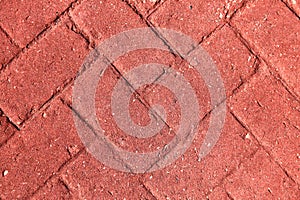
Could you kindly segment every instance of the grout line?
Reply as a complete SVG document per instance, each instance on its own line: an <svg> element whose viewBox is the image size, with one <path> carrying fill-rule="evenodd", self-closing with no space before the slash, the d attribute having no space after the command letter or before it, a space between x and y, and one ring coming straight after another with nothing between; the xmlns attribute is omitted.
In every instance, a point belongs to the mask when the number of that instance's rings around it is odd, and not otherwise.
<svg viewBox="0 0 300 200"><path fill-rule="evenodd" d="M259 145L268 155L271 160L278 165L281 169L286 175L286 176L294 182L299 188L299 185L286 170L282 165L281 167L281 164L277 161L276 160L272 155L265 147L265 146L261 144L261 143L257 138L252 132L250 128L240 119L239 119L237 115L235 115L232 111L230 112L231 114L239 124L247 130L256 141Z"/></svg>
<svg viewBox="0 0 300 200"><path fill-rule="evenodd" d="M24 126L24 124L29 122L30 121L34 118L49 106L51 103L52 102L58 98L61 94L62 93L68 88L68 86L72 85L72 82L73 84L75 78L70 78L66 80L63 85L57 87L54 94L44 103L32 114L25 118L19 125L20 129ZM62 89L57 89L60 88Z"/></svg>
<svg viewBox="0 0 300 200"><path fill-rule="evenodd" d="M24 47L11 59L5 64L3 66L1 70L0 71L0 76L2 72L8 68L10 64L22 54L28 51L28 49L29 49L37 43L49 33L56 25L60 23L62 17L63 17L71 10L75 8L75 5L79 4L82 1L80 0L75 0L62 12L52 21L50 23L46 24L46 28L45 28L39 33Z"/></svg>
<svg viewBox="0 0 300 200"><path fill-rule="evenodd" d="M68 159L62 163L56 171L57 172L54 172L46 179L42 185L41 185L34 191L30 194L26 195L28 196L24 198L26 199L28 198L30 199L32 197L44 187L50 181L54 178L57 177L61 177L59 176L62 170L72 162L76 160L85 150L85 149L83 146L76 154ZM63 184L68 188L69 189L68 185ZM68 191L72 192L69 190L68 190ZM63 183L65 183L64 181Z"/></svg>
<svg viewBox="0 0 300 200"><path fill-rule="evenodd" d="M266 65L269 71L274 78L280 81L283 87L299 102L300 102L300 98L296 92L294 92L292 88L290 88L286 82L274 68L272 64L266 59L258 53L256 51L257 47L253 46L253 49L250 44L242 35L236 27L234 27L230 22L229 25L236 34L237 36L248 49L258 60L263 61Z"/></svg>
<svg viewBox="0 0 300 200"><path fill-rule="evenodd" d="M21 49L21 48L14 40L3 27L0 26L0 31L2 31L12 44L16 46L17 48Z"/></svg>
<svg viewBox="0 0 300 200"><path fill-rule="evenodd" d="M296 12L288 3L283 1L283 0L280 1L294 14L300 21L300 17Z"/></svg>
<svg viewBox="0 0 300 200"><path fill-rule="evenodd" d="M151 189L147 187L143 181L140 181L140 183L145 190L156 200L159 200L158 196L157 198L156 195L152 193Z"/></svg>

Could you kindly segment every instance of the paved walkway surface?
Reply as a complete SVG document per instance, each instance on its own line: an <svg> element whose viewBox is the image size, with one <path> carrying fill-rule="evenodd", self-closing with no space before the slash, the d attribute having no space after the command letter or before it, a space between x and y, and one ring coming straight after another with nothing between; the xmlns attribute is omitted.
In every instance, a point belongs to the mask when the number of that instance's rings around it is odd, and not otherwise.
<svg viewBox="0 0 300 200"><path fill-rule="evenodd" d="M300 2L296 0L213 0L200 1L170 0L81 0L47 0L36 1L0 0L0 172L0 199L290 199L295 200L300 198L300 23ZM199 74L178 55L163 51L146 49L131 52L119 58L105 71L97 88L96 105L98 119L108 138L121 148L133 152L148 152L163 148L176 134L180 120L180 106L171 91L157 84L164 76L157 76L154 82L139 89L131 99L130 112L133 122L146 126L150 121L148 111L151 105L159 103L165 108L167 117L164 127L158 134L150 138L139 139L128 135L119 128L114 120L111 110L110 99L115 84L127 71L141 64L157 62L167 65L184 75L194 89L198 100L202 107L200 123L195 137L185 153L174 162L156 171L140 174L121 172L106 165L96 159L87 151L79 137L74 123L72 111L72 94L75 78L87 55L99 44L114 35L123 31L150 26L158 38L169 41L156 27L172 29L188 35L209 53L220 73L226 90L226 120L219 139L208 155L199 161L198 156L208 127L211 111L209 104L208 91Z"/></svg>

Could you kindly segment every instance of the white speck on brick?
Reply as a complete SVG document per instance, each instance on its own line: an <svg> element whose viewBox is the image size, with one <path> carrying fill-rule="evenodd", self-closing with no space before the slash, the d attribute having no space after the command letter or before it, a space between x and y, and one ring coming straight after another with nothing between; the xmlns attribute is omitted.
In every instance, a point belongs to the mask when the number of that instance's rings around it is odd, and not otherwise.
<svg viewBox="0 0 300 200"><path fill-rule="evenodd" d="M8 170L4 170L3 172L3 176L6 176L8 174Z"/></svg>

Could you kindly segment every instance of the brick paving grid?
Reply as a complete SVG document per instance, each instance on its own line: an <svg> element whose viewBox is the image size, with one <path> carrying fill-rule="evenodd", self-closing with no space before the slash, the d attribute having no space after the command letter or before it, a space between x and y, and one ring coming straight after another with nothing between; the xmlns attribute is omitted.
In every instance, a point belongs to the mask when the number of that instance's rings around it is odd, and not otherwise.
<svg viewBox="0 0 300 200"><path fill-rule="evenodd" d="M106 199L181 199L277 199L299 199L300 173L300 91L298 83L300 71L299 46L299 1L238 1L227 9L225 1L220 3L225 11L219 11L219 1L209 1L215 12L211 12L207 9L198 10L196 2L187 3L178 1L175 5L170 0L144 3L140 1L116 1L100 4L93 1L66 1L49 5L50 10L40 11L46 17L41 20L31 19L29 13L25 21L14 21L10 16L16 6L18 11L28 10L28 5L6 4L7 0L0 2L1 71L0 130L1 173L0 182L0 199L20 198L47 199L75 199L82 198L93 199L99 197ZM227 121L218 144L208 157L202 163L195 162L197 153L197 145L202 139L197 137L195 142L185 155L173 164L160 171L142 175L133 175L114 171L97 162L85 151L72 125L70 96L75 74L88 51L104 39L126 29L146 26L160 26L179 30L190 35L211 54L224 76L228 99L228 108ZM214 42L229 39L228 45L234 45L241 55L239 59L232 58L222 66L226 59L226 48L218 46L223 44ZM107 18L113 13L110 6L123 11L114 13L114 18L97 24L99 19L91 14L94 10L93 5L102 6L101 13L108 11ZM36 72L27 68L30 63L39 66L51 65L58 58L60 59L54 68L61 76L51 76L51 72L41 70ZM151 92L158 86L154 84L140 93L140 101L151 102ZM123 71L122 64L117 63L111 69L112 82L121 76ZM40 79L37 86L30 86L26 90L26 84L36 82L32 77L48 72L50 76ZM203 28L193 29L195 20L191 14L200 15L204 23ZM42 92L26 99L30 91L37 91L48 79L54 82L42 88ZM236 71L231 75L226 66L231 63L238 65ZM56 44L63 44L67 57L55 49ZM69 62L76 66L67 70L59 68L59 65L68 66ZM195 10L192 14L179 13L186 9ZM241 66L249 59L251 68ZM62 141L60 133L67 133ZM35 27L27 21L39 24ZM115 27L106 28L115 22ZM210 17L215 21L204 21ZM33 3L37 10L42 8ZM12 11L4 9L9 5ZM169 129L174 122L168 122ZM50 56L54 60L46 62ZM280 32L286 28L289 32ZM68 56L76 59L68 60ZM129 143L128 148L134 146ZM34 18L38 13L33 13Z"/></svg>

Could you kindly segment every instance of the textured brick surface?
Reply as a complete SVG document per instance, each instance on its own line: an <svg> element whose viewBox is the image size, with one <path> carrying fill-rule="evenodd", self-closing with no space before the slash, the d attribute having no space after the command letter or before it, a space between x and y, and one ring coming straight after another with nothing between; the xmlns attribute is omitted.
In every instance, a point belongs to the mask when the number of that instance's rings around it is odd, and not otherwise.
<svg viewBox="0 0 300 200"><path fill-rule="evenodd" d="M103 165L96 160L91 157L91 155L84 152L84 153L80 155L76 161L72 162L61 172L61 176L63 180L67 185L71 192L75 198L86 199L93 199L97 198L106 199L148 199L150 200L155 199L145 188L140 180L140 175L131 174L118 172L108 168Z"/></svg>
<svg viewBox="0 0 300 200"><path fill-rule="evenodd" d="M236 36L232 30L226 25L221 30L217 30L214 34L203 43L202 46L211 56L215 63L223 80L227 96L232 95L233 91L255 72L257 66L257 62L255 58L241 41ZM168 125L175 129L178 124L180 117L180 108L173 95L163 87L154 84L152 87L148 87L142 94L143 98L152 105L157 104L163 105L169 115ZM179 60L170 66L171 67L183 75L193 88L198 98L198 101L201 107L200 117L202 118L206 113L210 111L210 102L208 89L199 73L190 65L184 61L179 62ZM140 63L148 61L147 54L144 53L145 57L143 59L139 59L139 62L131 61L129 56L126 57L126 65L122 63L122 59L118 62L115 63L116 67L122 69L123 65L132 67L140 65ZM160 74L155 83L159 83L163 79L170 75L168 72ZM136 56L133 58L141 58ZM165 62L158 62L163 64Z"/></svg>
<svg viewBox="0 0 300 200"><path fill-rule="evenodd" d="M298 1L252 0L182 1L122 0L102 1L91 0L67 1L0 1L0 61L2 65L0 79L0 199L299 199L300 128L299 70L299 31ZM168 143L175 139L181 120L192 121L189 117L182 118L182 108L173 91L158 84L167 76L171 76L171 69L184 76L196 93L200 108L199 118L202 119L195 137L185 153L172 163L159 170L144 174L122 173L96 160L82 144L75 128L72 113L72 102L75 76L92 48L114 35L123 31L152 25L180 31L190 36L209 53L221 74L227 94L227 107L226 120L217 143L206 157L199 160L200 148L205 138L211 117L208 88L195 69L180 57L168 52L155 49L141 49L127 53L118 58L101 76L96 89L95 102L96 115L100 125L105 131L106 137L123 150L135 153L149 153L160 149L168 151ZM116 82L128 80L123 91L117 91L119 101L118 109L128 109L131 121L144 127L150 123L151 116L164 127L161 131L150 130L157 135L140 139L121 129L115 119L116 111L112 109L112 95ZM139 65L157 63L167 65L167 70L150 70L128 77L126 73ZM135 84L150 73L154 78L149 84L139 87L129 99L129 108L123 104L122 95L130 94ZM167 122L162 122L160 110L150 108L157 103L166 110ZM149 44L160 38L162 33L154 33L148 38ZM173 45L174 40L165 35L160 44ZM166 159L169 155L159 154L159 158ZM176 84L177 88L185 94L185 90ZM115 47L124 48L118 43ZM184 100L192 99L185 96Z"/></svg>
<svg viewBox="0 0 300 200"><path fill-rule="evenodd" d="M285 4L286 2L287 4L295 13L299 18L300 16L300 4L299 0L284 0Z"/></svg>
<svg viewBox="0 0 300 200"><path fill-rule="evenodd" d="M12 43L4 32L0 29L0 69L1 69L3 64L5 64L17 53L18 47L17 47Z"/></svg>
<svg viewBox="0 0 300 200"><path fill-rule="evenodd" d="M72 197L68 187L61 179L56 177L56 178L51 179L46 185L31 197L31 199L37 200L44 199L49 199L53 200L58 199L72 199Z"/></svg>
<svg viewBox="0 0 300 200"><path fill-rule="evenodd" d="M171 199L178 199L181 197L194 199L195 198L205 198L210 191L219 184L226 175L230 174L232 170L236 169L241 162L254 152L257 148L255 140L251 136L246 138L247 132L241 125L236 122L230 114L228 114L226 124L216 145L209 155L200 162L198 160L198 156L200 147L207 129L208 119L200 124L200 129L192 145L185 154L178 159L175 163L159 171L149 174L145 176L145 185L154 195L157 199L164 199L168 197Z"/></svg>
<svg viewBox="0 0 300 200"><path fill-rule="evenodd" d="M225 186L228 193L233 199L275 199L297 199L300 195L299 187L285 174L279 166L272 161L268 155L263 150L259 150L253 157L239 167L238 171L227 178Z"/></svg>
<svg viewBox="0 0 300 200"><path fill-rule="evenodd" d="M300 37L300 25L299 20L287 7L283 6L282 2L273 0L268 0L266 1L258 1L250 2L245 9L244 9L235 16L232 23L240 30L242 35L249 41L251 46L257 50L273 67L287 83L291 90L300 95L300 88L299 84L300 74L300 65L299 67L300 59L300 43L299 45Z"/></svg>
<svg viewBox="0 0 300 200"><path fill-rule="evenodd" d="M5 140L9 138L17 129L10 123L8 118L0 111L0 147L5 141Z"/></svg>
<svg viewBox="0 0 300 200"><path fill-rule="evenodd" d="M0 151L2 152L0 159L1 166L0 169L1 172L8 170L8 175L0 177L0 197L6 199L23 198L36 190L40 186L53 174L58 170L60 166L64 164L71 156L70 149L80 150L81 143L74 128L72 115L70 109L64 105L58 100L56 100L42 113L37 116L20 132L15 135L8 143L1 147Z"/></svg>
<svg viewBox="0 0 300 200"><path fill-rule="evenodd" d="M233 111L241 121L245 123L258 140L282 167L283 166L295 181L300 182L299 175L300 170L299 165L300 161L299 156L300 145L299 124L300 114L299 110L300 106L299 102L281 85L279 81L274 79L269 73L263 65L260 71L253 79L250 83L241 88L241 90L235 97L231 99Z"/></svg>
<svg viewBox="0 0 300 200"><path fill-rule="evenodd" d="M28 1L8 0L4 0L0 2L0 24L9 34L14 40L17 44L23 47L29 42L34 39L37 34L38 34L52 21L63 11L67 8L72 1L71 0L51 1L46 0L36 1L32 0Z"/></svg>
<svg viewBox="0 0 300 200"><path fill-rule="evenodd" d="M98 1L92 0L90 1L85 1L74 10L71 14L72 17L78 26L86 33L97 43L112 36L117 33L128 30L134 28L139 28L145 26L140 17L124 2L116 0L108 1Z"/></svg>
<svg viewBox="0 0 300 200"><path fill-rule="evenodd" d="M42 105L53 95L62 88L63 85L70 79L75 77L76 73L80 68L84 58L87 53L86 44L84 40L77 34L68 29L66 24L70 23L65 20L58 26L54 28L37 44L24 53L18 58L14 60L8 68L1 74L0 81L0 106L7 115L15 124L19 124L38 109Z"/></svg>
<svg viewBox="0 0 300 200"><path fill-rule="evenodd" d="M241 5L242 0L234 1L221 0L213 1L212 0L206 1L187 1L180 0L176 1L167 1L152 14L148 19L156 26L173 29L181 32L188 35L198 42L202 39L202 37L207 35L218 25L226 18L230 16L235 9Z"/></svg>

